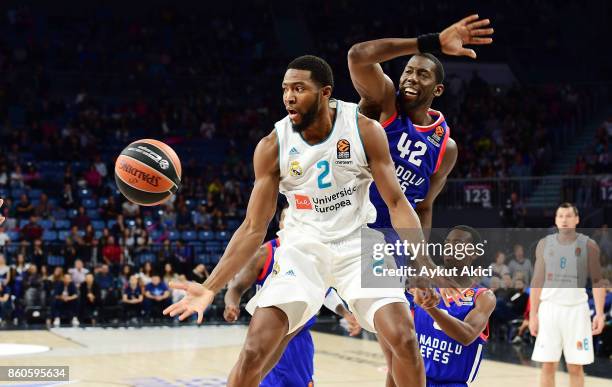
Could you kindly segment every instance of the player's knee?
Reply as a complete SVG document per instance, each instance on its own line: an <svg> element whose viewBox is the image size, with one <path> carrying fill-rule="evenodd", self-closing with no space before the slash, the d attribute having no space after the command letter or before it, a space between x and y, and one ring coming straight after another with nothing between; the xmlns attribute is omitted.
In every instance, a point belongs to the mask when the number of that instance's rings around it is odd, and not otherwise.
<svg viewBox="0 0 612 387"><path fill-rule="evenodd" d="M257 343L247 342L244 347L242 351L240 356L240 360L243 366L253 370L259 369L263 369L265 363L266 355L265 351L263 346Z"/></svg>
<svg viewBox="0 0 612 387"><path fill-rule="evenodd" d="M387 342L391 347L393 354L400 357L410 356L411 357L418 353L418 345L415 333L413 329L407 329L393 329L384 336Z"/></svg>
<svg viewBox="0 0 612 387"><path fill-rule="evenodd" d="M557 364L555 363L551 363L547 362L542 364L542 371L543 373L551 375L555 373L556 372Z"/></svg>
<svg viewBox="0 0 612 387"><path fill-rule="evenodd" d="M582 376L583 374L583 365L569 364L567 366L568 372L570 375L575 376Z"/></svg>

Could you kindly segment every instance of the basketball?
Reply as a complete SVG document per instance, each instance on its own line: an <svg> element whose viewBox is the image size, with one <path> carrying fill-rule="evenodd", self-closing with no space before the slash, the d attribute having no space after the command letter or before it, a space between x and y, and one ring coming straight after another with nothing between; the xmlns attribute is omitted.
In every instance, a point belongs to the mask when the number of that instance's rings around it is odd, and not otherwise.
<svg viewBox="0 0 612 387"><path fill-rule="evenodd" d="M163 142L151 139L142 139L129 144L120 154L115 163L115 179L118 189L127 199L136 204L146 206L152 206L160 204L169 199L179 189L181 176L181 166L179 158L173 149Z"/></svg>

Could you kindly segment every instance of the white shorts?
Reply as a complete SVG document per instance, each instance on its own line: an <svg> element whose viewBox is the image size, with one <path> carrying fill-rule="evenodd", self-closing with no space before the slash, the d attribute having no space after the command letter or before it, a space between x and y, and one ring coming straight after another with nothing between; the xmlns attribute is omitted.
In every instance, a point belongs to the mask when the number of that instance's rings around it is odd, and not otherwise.
<svg viewBox="0 0 612 387"><path fill-rule="evenodd" d="M538 310L539 325L537 338L532 356L532 360L540 362L559 362L562 351L567 364L586 365L594 362L593 342L591 332L592 327L589 308L587 303L568 306L556 304L548 301L542 301Z"/></svg>
<svg viewBox="0 0 612 387"><path fill-rule="evenodd" d="M362 287L361 279L362 273L362 254L360 232L358 231L342 241L323 243L310 236L290 234L281 230L280 237L280 247L276 249L273 271L260 290L247 304L247 311L253 315L256 308L274 306L284 311L288 317L290 334L303 325L318 312L322 305L327 291L330 287L334 287L342 299L344 299L362 327L368 331L375 332L374 323L374 313L384 305L397 302L409 307L403 288L368 288Z"/></svg>

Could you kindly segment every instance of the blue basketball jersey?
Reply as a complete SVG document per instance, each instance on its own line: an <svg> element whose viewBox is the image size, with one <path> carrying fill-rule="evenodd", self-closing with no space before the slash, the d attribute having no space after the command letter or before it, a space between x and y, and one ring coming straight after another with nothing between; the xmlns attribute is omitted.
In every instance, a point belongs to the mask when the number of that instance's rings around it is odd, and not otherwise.
<svg viewBox="0 0 612 387"><path fill-rule="evenodd" d="M430 178L438 169L442 161L450 131L441 112L430 109L428 114L436 121L432 124L427 126L414 125L408 117L396 113L383 123L389 144L391 156L394 162L396 174L402 189L411 205L415 207L417 203L425 199L430 185ZM377 228L391 227L390 216L386 205L376 187L373 183L370 189L370 198L377 211L377 221L370 225Z"/></svg>
<svg viewBox="0 0 612 387"><path fill-rule="evenodd" d="M309 330L317 320L313 316L289 342L279 361L276 365L266 376L261 382L260 387L304 387L313 386L314 362L314 344ZM280 245L279 239L274 239L269 241L265 244L268 250L268 254L263 268L256 281L256 287L258 291L263 285L268 276L274 272L274 267L275 263L274 259L275 251Z"/></svg>
<svg viewBox="0 0 612 387"><path fill-rule="evenodd" d="M465 386L469 383L473 382L477 374L482 358L484 346L488 338L488 326L474 342L467 346L461 344L444 333L427 312L415 305L410 294L405 293L413 308L415 329L421 353L424 361L428 385L461 385ZM463 292L464 299L461 305L457 305L454 301L450 301L449 308L442 303L437 307L459 320L464 320L468 313L474 308L475 300L487 288L468 288Z"/></svg>

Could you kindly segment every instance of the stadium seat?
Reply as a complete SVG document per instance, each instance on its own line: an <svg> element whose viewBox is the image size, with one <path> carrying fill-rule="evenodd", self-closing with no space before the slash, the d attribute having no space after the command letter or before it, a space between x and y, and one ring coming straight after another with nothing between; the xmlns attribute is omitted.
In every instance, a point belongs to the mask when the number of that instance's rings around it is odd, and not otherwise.
<svg viewBox="0 0 612 387"><path fill-rule="evenodd" d="M17 241L21 240L20 239L20 235L19 232L13 231L7 231L7 233L12 242Z"/></svg>
<svg viewBox="0 0 612 387"><path fill-rule="evenodd" d="M59 230L58 233L58 239L62 241L65 241L70 234L70 231L68 230Z"/></svg>
<svg viewBox="0 0 612 387"><path fill-rule="evenodd" d="M102 230L105 228L105 224L104 221L100 220L92 220L91 224L92 224L93 229L97 231Z"/></svg>
<svg viewBox="0 0 612 387"><path fill-rule="evenodd" d="M45 230L53 228L53 223L51 220L47 219L44 219L39 221L40 226L44 228Z"/></svg>
<svg viewBox="0 0 612 387"><path fill-rule="evenodd" d="M28 196L30 199L31 200L35 199L39 199L40 196L42 192L42 190L38 189L31 189L28 194Z"/></svg>
<svg viewBox="0 0 612 387"><path fill-rule="evenodd" d="M152 253L142 253L137 256L138 265L142 265L146 262L156 263L156 255Z"/></svg>
<svg viewBox="0 0 612 387"><path fill-rule="evenodd" d="M216 240L225 241L229 241L231 237L231 233L225 231L215 232L215 238Z"/></svg>
<svg viewBox="0 0 612 387"><path fill-rule="evenodd" d="M30 220L28 219L20 219L18 225L18 227L21 229L22 228L29 223Z"/></svg>
<svg viewBox="0 0 612 387"><path fill-rule="evenodd" d="M204 253L202 253L196 255L195 262L193 263L200 264L205 264L205 265L209 263L209 255Z"/></svg>
<svg viewBox="0 0 612 387"><path fill-rule="evenodd" d="M54 225L55 229L66 229L70 228L71 224L70 221L69 221L65 219L56 219Z"/></svg>
<svg viewBox="0 0 612 387"><path fill-rule="evenodd" d="M241 222L240 220L236 219L230 219L228 220L227 221L227 226L229 230L234 231L240 226Z"/></svg>
<svg viewBox="0 0 612 387"><path fill-rule="evenodd" d="M198 239L204 241L210 241L214 239L214 233L210 231L200 231L198 234Z"/></svg>
<svg viewBox="0 0 612 387"><path fill-rule="evenodd" d="M78 196L82 199L86 198L90 198L92 195L91 191L89 189L83 188L78 191Z"/></svg>
<svg viewBox="0 0 612 387"><path fill-rule="evenodd" d="M107 223L107 227L110 229L117 223L116 220L108 220Z"/></svg>
<svg viewBox="0 0 612 387"><path fill-rule="evenodd" d="M77 216L78 215L78 211L75 209L72 209L68 210L68 218L71 219Z"/></svg>
<svg viewBox="0 0 612 387"><path fill-rule="evenodd" d="M56 241L58 237L58 233L55 231L50 230L46 230L43 232L42 239L43 241L47 242Z"/></svg>
<svg viewBox="0 0 612 387"><path fill-rule="evenodd" d="M86 212L87 216L91 219L93 220L96 219L100 219L100 213L98 209L88 209Z"/></svg>
<svg viewBox="0 0 612 387"><path fill-rule="evenodd" d="M20 196L25 192L23 189L15 188L14 187L11 191L11 197L14 199L19 200Z"/></svg>
<svg viewBox="0 0 612 387"><path fill-rule="evenodd" d="M86 198L82 200L82 205L87 209L92 209L97 208L97 204L95 200L90 198Z"/></svg>
<svg viewBox="0 0 612 387"><path fill-rule="evenodd" d="M65 258L62 256L50 255L49 257L48 255L47 262L48 266L54 267L55 266L63 266L65 263Z"/></svg>
<svg viewBox="0 0 612 387"><path fill-rule="evenodd" d="M196 231L190 230L186 231L183 231L182 234L182 239L184 239L186 241L193 241L197 239L197 235Z"/></svg>
<svg viewBox="0 0 612 387"><path fill-rule="evenodd" d="M181 236L179 231L172 230L170 231L168 236L171 241L175 241L180 239Z"/></svg>
<svg viewBox="0 0 612 387"><path fill-rule="evenodd" d="M61 208L58 208L52 211L52 217L57 220L55 221L66 219L67 215L66 211L65 210Z"/></svg>

